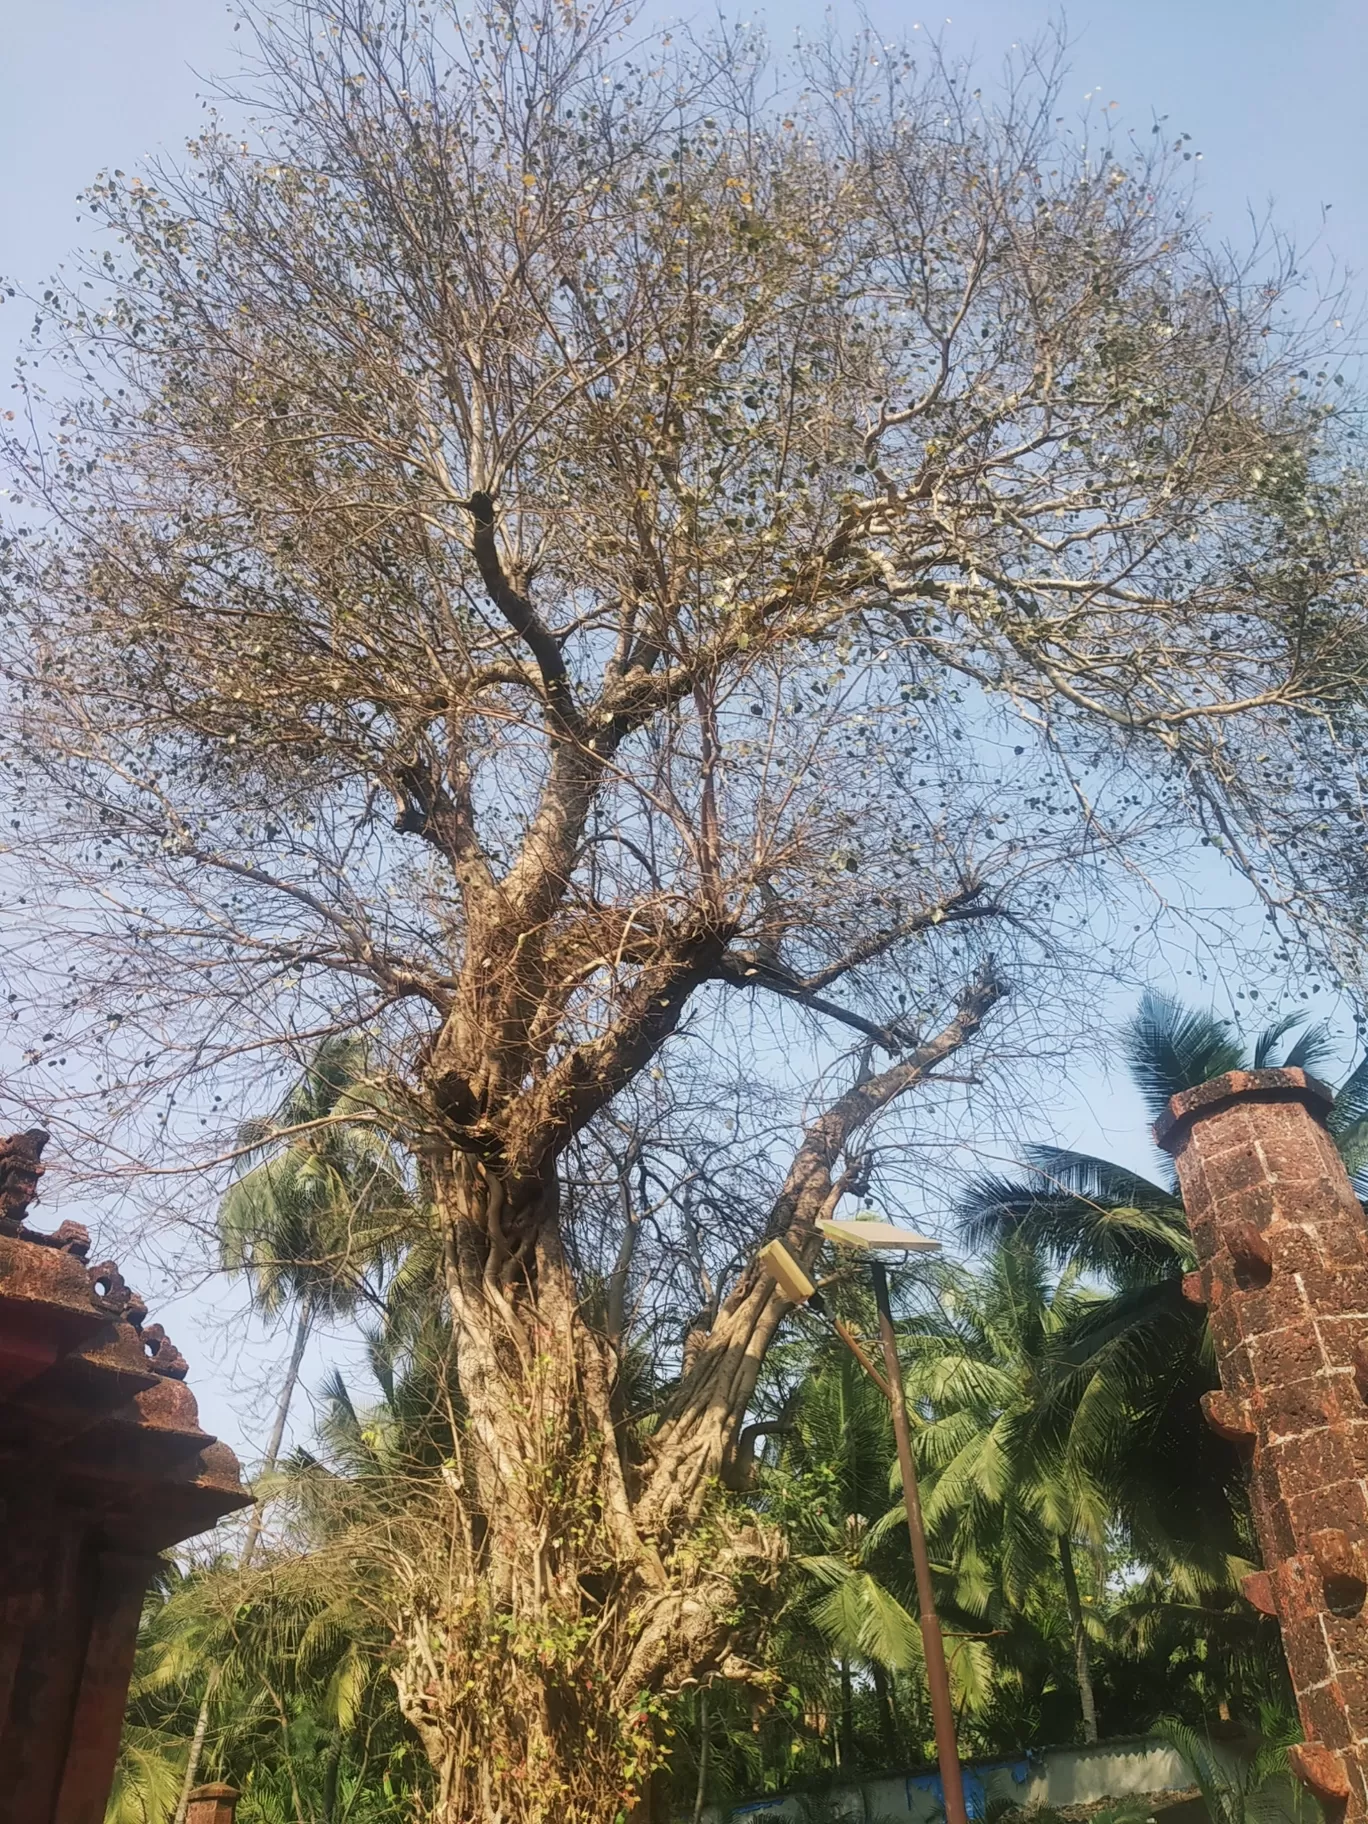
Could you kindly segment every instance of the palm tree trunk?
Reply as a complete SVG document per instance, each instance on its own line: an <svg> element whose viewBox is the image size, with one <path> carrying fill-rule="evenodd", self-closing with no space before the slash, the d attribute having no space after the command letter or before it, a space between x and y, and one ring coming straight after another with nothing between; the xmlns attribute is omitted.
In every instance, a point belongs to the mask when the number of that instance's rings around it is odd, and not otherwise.
<svg viewBox="0 0 1368 1824"><path fill-rule="evenodd" d="M885 1756L891 1769L899 1758L896 1724L890 1689L889 1676L877 1661L871 1660L870 1666L876 1697Z"/></svg>
<svg viewBox="0 0 1368 1824"><path fill-rule="evenodd" d="M188 1756L186 1769L174 1816L174 1824L184 1824L190 1795L198 1782L198 1773L208 1724L211 1698L216 1678L216 1671L211 1671L198 1714Z"/></svg>
<svg viewBox="0 0 1368 1824"><path fill-rule="evenodd" d="M1093 1743L1099 1740L1095 1700L1091 1679L1087 1643L1081 1602L1071 1546L1067 1534L1060 1534L1058 1543L1061 1572L1073 1634L1075 1664L1086 1743Z"/></svg>
<svg viewBox="0 0 1368 1824"><path fill-rule="evenodd" d="M710 1735L709 1694L706 1687L700 1692L700 1745L696 1794L693 1815L693 1824L700 1824L705 1804L709 1770L711 1739Z"/></svg>
<svg viewBox="0 0 1368 1824"><path fill-rule="evenodd" d="M851 1671L849 1660L843 1656L840 1662L841 1696L841 1707L838 1748L839 1764L846 1768L854 1765L854 1740L853 1693Z"/></svg>
<svg viewBox="0 0 1368 1824"><path fill-rule="evenodd" d="M280 1395L263 1465L264 1472L268 1474L275 1470L282 1446L290 1407L299 1379L313 1314L311 1301L306 1299L300 1308L287 1374ZM211 1673L197 1718L173 1824L185 1824L190 1795L197 1784L216 1673ZM261 1528L261 1510L259 1502L253 1508L240 1560L241 1567L246 1568L250 1563L259 1540Z"/></svg>
<svg viewBox="0 0 1368 1824"><path fill-rule="evenodd" d="M322 1800L322 1824L335 1824L338 1808L340 1772L344 1748L344 1738L339 1725L329 1746L324 1766Z"/></svg>
<svg viewBox="0 0 1368 1824"><path fill-rule="evenodd" d="M263 1472L268 1475L276 1469L290 1408L298 1383L313 1316L312 1302L306 1298L300 1308L292 1351L263 1464ZM253 1508L240 1562L245 1569L254 1555L261 1531L261 1506L258 1502Z"/></svg>

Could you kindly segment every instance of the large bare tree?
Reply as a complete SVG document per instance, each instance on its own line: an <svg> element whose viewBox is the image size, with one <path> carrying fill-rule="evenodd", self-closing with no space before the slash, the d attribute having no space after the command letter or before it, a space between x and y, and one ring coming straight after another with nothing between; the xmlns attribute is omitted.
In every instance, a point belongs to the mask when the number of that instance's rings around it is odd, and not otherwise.
<svg viewBox="0 0 1368 1824"><path fill-rule="evenodd" d="M39 340L65 375L8 451L23 512L8 548L11 797L31 920L32 1097L57 1056L90 1059L73 1092L88 1131L183 1148L237 1060L359 1028L389 1065L375 1117L400 1124L435 1209L464 1400L448 1530L433 1561L412 1564L397 1623L399 1691L434 1765L441 1821L607 1820L645 1799L667 1698L691 1681L747 1676L747 1632L775 1547L726 1495L764 1358L790 1307L753 1255L766 1234L812 1265L818 1219L866 1188L909 1104L937 1106L982 1065L984 1025L1016 1029L1083 964L1089 896L1183 816L1214 818L1255 856L1267 835L1233 754L1276 748L1358 688L1359 632L1328 531L1309 611L1288 515L1325 468L1332 417L1287 326L1277 261L1240 267L1205 248L1166 154L1059 132L1051 73L1029 62L987 99L964 72L871 40L806 52L777 79L744 33L685 43L641 35L615 1L511 0L468 21L439 0L302 0L259 27L251 125L209 127L182 170L98 183L88 205L107 233L101 264L40 306ZM618 1381L628 1333L660 1318L659 1274L677 1290L651 1423L625 1411Z"/></svg>

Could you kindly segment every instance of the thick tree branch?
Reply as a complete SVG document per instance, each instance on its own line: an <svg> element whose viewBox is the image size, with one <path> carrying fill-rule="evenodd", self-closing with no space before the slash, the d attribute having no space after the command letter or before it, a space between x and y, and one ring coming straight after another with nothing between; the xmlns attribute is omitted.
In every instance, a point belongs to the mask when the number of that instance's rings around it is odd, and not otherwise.
<svg viewBox="0 0 1368 1824"><path fill-rule="evenodd" d="M820 1243L811 1231L819 1208L831 1187L831 1172L837 1158L856 1133L893 1100L929 1075L935 1066L961 1048L977 1032L988 1012L1007 991L990 966L964 988L954 1016L933 1036L902 1061L855 1084L810 1125L774 1205L765 1231L769 1237L798 1229L791 1237L806 1259L812 1257Z"/></svg>
<svg viewBox="0 0 1368 1824"><path fill-rule="evenodd" d="M824 968L801 976L783 966L773 955L754 950L729 950L720 960L716 978L736 986L766 989L863 1034L894 1056L905 1052L915 1041L915 1034L897 1024L880 1024L825 998L819 991L851 971L882 956L900 940L941 925L1002 915L999 906L982 901L983 886L976 882L930 906L924 906L891 927L878 931Z"/></svg>
<svg viewBox="0 0 1368 1824"><path fill-rule="evenodd" d="M472 549L488 596L532 652L540 674L552 747L550 768L520 855L503 882L503 897L515 920L539 922L547 917L564 892L603 767L603 761L617 737L608 724L597 741L590 737L578 708L560 644L525 597L511 584L500 561L495 533L495 504L491 495L476 490L468 502L473 522Z"/></svg>
<svg viewBox="0 0 1368 1824"><path fill-rule="evenodd" d="M1003 911L996 903L982 901L983 887L981 883L971 883L958 892L947 896L933 906L923 906L886 931L873 933L864 943L855 946L834 962L801 978L801 986L805 992L817 991L829 986L852 970L878 958L896 943L907 937L948 924L1001 916Z"/></svg>
<svg viewBox="0 0 1368 1824"><path fill-rule="evenodd" d="M493 883L493 876L476 831L469 780L463 768L458 772L454 791L447 788L430 765L418 759L398 767L395 778L400 803L393 825L398 832L417 834L449 862L467 893L486 891Z"/></svg>
<svg viewBox="0 0 1368 1824"><path fill-rule="evenodd" d="M680 935L674 947L644 969L624 999L623 1011L600 1036L577 1047L552 1068L539 1085L521 1095L509 1112L508 1158L511 1169L530 1175L540 1170L644 1066L676 1028L694 989L714 975L727 933L703 931Z"/></svg>
<svg viewBox="0 0 1368 1824"><path fill-rule="evenodd" d="M549 717L558 732L576 739L583 738L583 724L574 700L566 665L560 646L528 600L515 589L505 573L499 557L495 529L495 503L489 494L475 491L468 502L473 522L472 549L488 596L529 648L540 671Z"/></svg>

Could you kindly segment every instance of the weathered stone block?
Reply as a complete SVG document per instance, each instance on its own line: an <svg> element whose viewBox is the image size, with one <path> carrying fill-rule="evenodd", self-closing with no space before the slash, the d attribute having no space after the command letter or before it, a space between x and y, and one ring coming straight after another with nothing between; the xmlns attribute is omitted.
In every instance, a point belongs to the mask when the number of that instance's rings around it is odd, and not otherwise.
<svg viewBox="0 0 1368 1824"><path fill-rule="evenodd" d="M1309 1309L1316 1312L1333 1311L1345 1315L1368 1314L1368 1267L1322 1265L1308 1269L1299 1276L1301 1294Z"/></svg>
<svg viewBox="0 0 1368 1824"><path fill-rule="evenodd" d="M1276 1490L1264 1487L1264 1479L1250 1477L1250 1492L1251 1506L1262 1555L1271 1566L1294 1557L1297 1543L1286 1504L1278 1495Z"/></svg>
<svg viewBox="0 0 1368 1824"><path fill-rule="evenodd" d="M1313 1377L1260 1393L1259 1403L1266 1439L1272 1445L1330 1425L1341 1425L1344 1417L1337 1388L1333 1380L1326 1377Z"/></svg>
<svg viewBox="0 0 1368 1824"><path fill-rule="evenodd" d="M1313 1228L1303 1223L1280 1221L1267 1237L1277 1273L1295 1273L1321 1269L1326 1264L1323 1249L1323 1237Z"/></svg>
<svg viewBox="0 0 1368 1824"><path fill-rule="evenodd" d="M198 1786L190 1793L186 1814L186 1824L233 1824L239 1795L232 1787L220 1784Z"/></svg>
<svg viewBox="0 0 1368 1824"><path fill-rule="evenodd" d="M1368 1499L1359 1481L1327 1484L1323 1490L1311 1489L1287 1501L1288 1516L1301 1548L1305 1549L1310 1533L1326 1525L1341 1527L1357 1538L1368 1537Z"/></svg>
<svg viewBox="0 0 1368 1824"><path fill-rule="evenodd" d="M1335 1314L1317 1313L1316 1328L1326 1364L1335 1368L1347 1368L1357 1372L1361 1353L1363 1372L1358 1384L1361 1396L1368 1402L1368 1319L1359 1314Z"/></svg>
<svg viewBox="0 0 1368 1824"><path fill-rule="evenodd" d="M1299 1701L1303 1726L1309 1738L1322 1742L1333 1749L1342 1749L1350 1744L1351 1736L1343 1699L1337 1682L1333 1678L1318 1688L1308 1691Z"/></svg>
<svg viewBox="0 0 1368 1824"><path fill-rule="evenodd" d="M1329 1813L1343 1813L1351 1794L1350 1782L1342 1757L1318 1742L1309 1741L1289 1749L1289 1760L1295 1773Z"/></svg>
<svg viewBox="0 0 1368 1824"><path fill-rule="evenodd" d="M1323 1506L1323 1518L1316 1519L1322 1509L1312 1508L1307 1512L1308 1523L1347 1526L1354 1530L1368 1525L1368 1504L1356 1476L1352 1448L1340 1428L1328 1425L1267 1448L1268 1465L1297 1522L1298 1503L1309 1497ZM1332 1488L1337 1492L1333 1514L1328 1505Z"/></svg>
<svg viewBox="0 0 1368 1824"><path fill-rule="evenodd" d="M1261 1570L1246 1575L1240 1582L1241 1593L1249 1603L1261 1613L1272 1618L1278 1615L1277 1603L1271 1573Z"/></svg>
<svg viewBox="0 0 1368 1824"><path fill-rule="evenodd" d="M1286 1327L1246 1337L1253 1378L1260 1389L1272 1389L1288 1382L1299 1381L1316 1374L1326 1363L1316 1331L1303 1322L1295 1322ZM1294 1317L1295 1307L1286 1315Z"/></svg>
<svg viewBox="0 0 1368 1824"><path fill-rule="evenodd" d="M1271 1282L1263 1286L1239 1285L1232 1274L1225 1298L1216 1298L1216 1303L1229 1310L1236 1326L1243 1336L1250 1338L1273 1333L1286 1326L1288 1314L1287 1302L1283 1283L1274 1288Z"/></svg>

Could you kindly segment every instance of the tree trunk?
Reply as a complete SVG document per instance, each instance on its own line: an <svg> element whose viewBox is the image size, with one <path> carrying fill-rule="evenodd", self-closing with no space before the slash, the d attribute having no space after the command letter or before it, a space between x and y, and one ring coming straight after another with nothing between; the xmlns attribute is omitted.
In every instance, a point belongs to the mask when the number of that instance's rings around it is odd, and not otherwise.
<svg viewBox="0 0 1368 1824"><path fill-rule="evenodd" d="M322 1824L334 1824L337 1816L340 1774L344 1747L343 1733L338 1727L329 1746L325 1763L322 1792Z"/></svg>
<svg viewBox="0 0 1368 1824"><path fill-rule="evenodd" d="M216 1670L211 1670L197 1717L188 1755L186 1768L174 1816L174 1824L185 1824L190 1795L198 1783L198 1775L208 1724L211 1700L216 1678Z"/></svg>
<svg viewBox="0 0 1368 1824"><path fill-rule="evenodd" d="M711 1745L709 1706L709 1693L706 1687L700 1693L699 1713L700 1741L697 1784L692 1824L701 1824L703 1812L706 1801Z"/></svg>
<svg viewBox="0 0 1368 1824"><path fill-rule="evenodd" d="M313 1315L311 1304L306 1300L299 1311L290 1359L279 1399L263 1465L265 1473L270 1474L277 1466L289 1412L298 1382ZM216 1673L211 1673L197 1718L173 1824L185 1824L190 1795L197 1785L213 1692L216 1684ZM252 1510L240 1560L243 1569L250 1564L260 1537L261 1525L261 1508L258 1502Z"/></svg>
<svg viewBox="0 0 1368 1824"><path fill-rule="evenodd" d="M292 1400L296 1391L313 1318L312 1303L307 1299L300 1307L290 1359L279 1399L262 1471L267 1475L273 1473L277 1466ZM257 1501L252 1510L240 1560L243 1569L250 1564L260 1537L262 1505Z"/></svg>
<svg viewBox="0 0 1368 1824"><path fill-rule="evenodd" d="M1075 1665L1086 1743L1095 1743L1099 1738L1094 1694L1091 1680L1089 1658L1082 1607L1070 1542L1066 1534L1059 1535L1059 1555L1062 1577L1073 1636Z"/></svg>
<svg viewBox="0 0 1368 1824"><path fill-rule="evenodd" d="M852 1680L849 1660L843 1656L840 1662L841 1705L839 1731L839 1764L846 1769L852 1768L855 1760Z"/></svg>
<svg viewBox="0 0 1368 1824"><path fill-rule="evenodd" d="M896 1723L890 1688L889 1676L877 1661L871 1661L871 1672L876 1695L884 1754L890 1769L895 1765L899 1758L899 1753Z"/></svg>
<svg viewBox="0 0 1368 1824"><path fill-rule="evenodd" d="M510 1185L461 1154L433 1184L448 1236L447 1278L464 1409L458 1456L448 1468L445 1507L431 1515L400 1633L406 1656L395 1674L402 1710L417 1731L437 1776L438 1796L428 1816L445 1824L598 1824L644 1805L652 1773L663 1761L662 1711L669 1699L697 1680L748 1675L734 1635L740 1584L761 1597L777 1566L778 1542L712 1494L707 1551L688 1550L694 1509L676 1505L648 1534L638 1523L638 1497L652 1469L645 1443L616 1421L612 1401L614 1347L580 1313L558 1239L555 1180Z"/></svg>
<svg viewBox="0 0 1368 1824"><path fill-rule="evenodd" d="M555 1155L672 1030L689 993L717 967L721 938L702 925L676 955L642 970L637 1012L619 1019L603 1049L530 1082L522 1002L489 1000L498 970L484 969L434 1045L426 1074L438 1120L422 1167L442 1237L463 1419L437 1495L406 1512L394 1671L402 1711L419 1736L437 1779L432 1824L602 1824L643 1807L664 1756L663 1720L672 1699L691 1686L721 1679L770 1687L755 1653L784 1548L776 1529L726 1497L747 1406L791 1301L755 1259L730 1290L647 1434L615 1410L616 1347L581 1311L561 1241ZM850 1181L836 1171L854 1135L972 1037L1003 989L987 974L967 984L947 1025L882 1071L867 1073L810 1121L763 1229L810 1267L822 1243L816 1221L836 1208ZM506 879L474 952L519 957L515 974L534 1003L540 929Z"/></svg>

